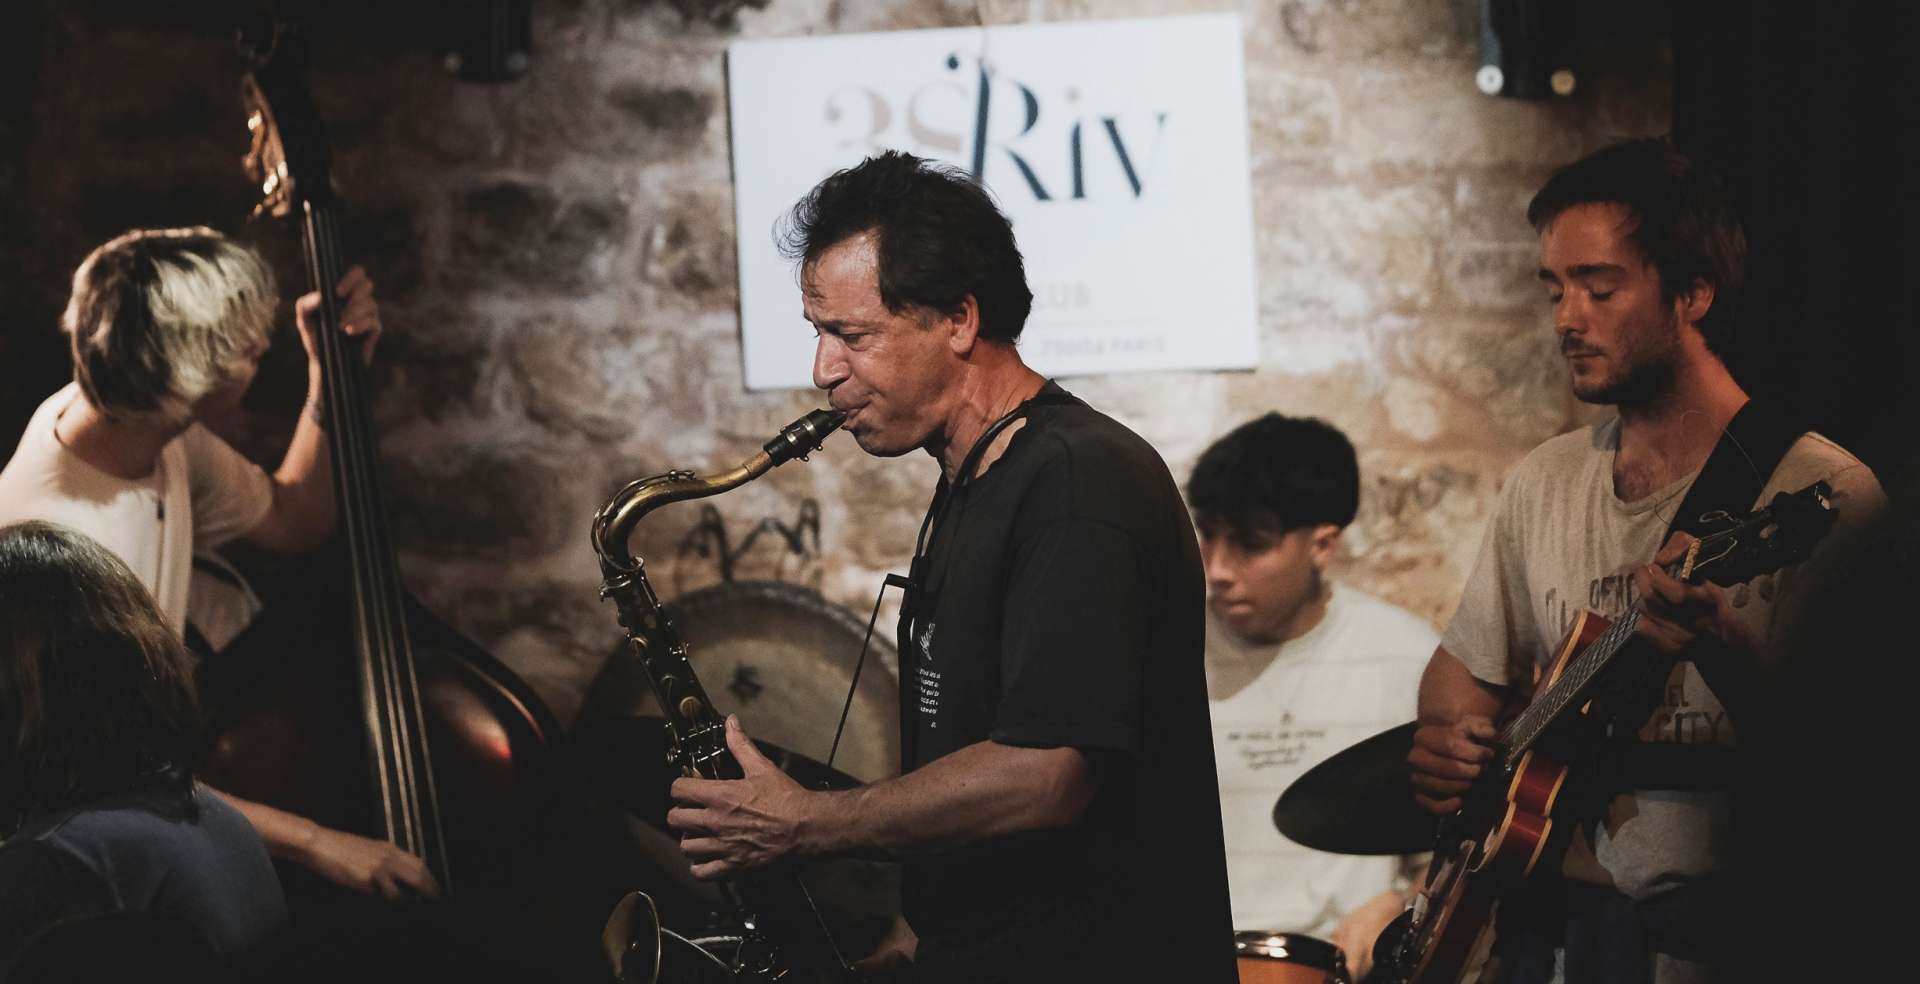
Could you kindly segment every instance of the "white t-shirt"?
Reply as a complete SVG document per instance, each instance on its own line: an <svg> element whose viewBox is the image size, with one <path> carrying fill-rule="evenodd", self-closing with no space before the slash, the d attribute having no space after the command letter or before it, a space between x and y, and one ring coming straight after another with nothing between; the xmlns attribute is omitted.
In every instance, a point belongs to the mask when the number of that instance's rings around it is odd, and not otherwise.
<svg viewBox="0 0 1920 984"><path fill-rule="evenodd" d="M55 522L90 536L121 558L150 590L175 633L184 635L196 552L210 549L250 532L271 510L273 499L271 481L263 470L197 423L164 447L153 474L132 481L111 475L83 461L55 439L55 425L61 414L83 396L72 382L44 401L31 419L14 454L0 474L0 525L34 519Z"/></svg>
<svg viewBox="0 0 1920 984"><path fill-rule="evenodd" d="M1337 752L1415 716L1419 680L1438 643L1438 635L1424 619L1362 592L1335 584L1322 621L1304 635L1281 645L1268 666L1242 690L1210 703L1227 856L1232 915L1235 929L1302 933L1327 939L1350 911L1388 889L1405 885L1410 862L1400 857L1331 854L1300 846L1279 833L1271 816L1280 794L1306 771ZM1223 665L1261 657L1209 617L1207 651L1209 674L1217 677Z"/></svg>
<svg viewBox="0 0 1920 984"><path fill-rule="evenodd" d="M1528 683L1536 663L1549 660L1583 608L1614 618L1633 604L1633 572L1654 557L1696 472L1631 503L1613 496L1612 472L1619 434L1618 417L1544 442L1519 463L1504 488L1443 645L1477 677L1493 684ZM1618 796L1593 836L1592 853L1616 889L1636 899L1660 895L1725 866L1730 848L1728 792L1710 790L1652 790ZM1796 440L1770 477L1754 477L1754 505L1825 479L1843 527L1865 521L1885 505L1884 495L1871 471L1847 452L1815 433ZM1645 742L1738 745L1731 720L1690 661L1674 666L1659 705L1637 737ZM1793 588L1797 567L1726 589L1729 602L1749 635L1763 643L1772 633L1778 598ZM1580 876L1578 844L1569 854L1569 875Z"/></svg>

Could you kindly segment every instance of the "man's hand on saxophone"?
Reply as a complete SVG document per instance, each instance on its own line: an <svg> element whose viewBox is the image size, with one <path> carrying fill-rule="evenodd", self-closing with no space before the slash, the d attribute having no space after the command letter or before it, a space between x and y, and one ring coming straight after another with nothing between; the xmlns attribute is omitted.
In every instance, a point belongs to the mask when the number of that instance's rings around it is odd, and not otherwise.
<svg viewBox="0 0 1920 984"><path fill-rule="evenodd" d="M690 777L673 782L670 793L677 804L667 815L668 824L682 835L681 850L694 862L690 873L703 880L720 880L775 863L788 855L812 853L802 841L811 800L824 798L826 794L806 790L758 750L733 714L726 719L727 746L745 774L740 780L713 780Z"/></svg>

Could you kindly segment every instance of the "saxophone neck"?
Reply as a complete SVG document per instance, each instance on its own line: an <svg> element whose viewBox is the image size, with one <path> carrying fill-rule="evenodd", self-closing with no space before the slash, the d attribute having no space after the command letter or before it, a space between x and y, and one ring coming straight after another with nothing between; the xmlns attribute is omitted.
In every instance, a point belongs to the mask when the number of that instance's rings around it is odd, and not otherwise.
<svg viewBox="0 0 1920 984"><path fill-rule="evenodd" d="M687 470L676 470L632 482L618 493L596 515L593 527L593 544L602 561L603 568L626 572L636 569L640 563L629 551L628 542L639 521L654 510L671 503L721 494L760 476L773 466L772 458L763 450L732 470L712 476L701 476Z"/></svg>
<svg viewBox="0 0 1920 984"><path fill-rule="evenodd" d="M691 471L677 470L631 482L596 513L591 540L606 572L634 572L641 564L629 549L628 542L639 521L654 510L669 503L718 495L760 477L773 467L817 450L828 435L842 423L846 416L838 411L815 410L784 428L757 453L729 471L711 476L700 476Z"/></svg>

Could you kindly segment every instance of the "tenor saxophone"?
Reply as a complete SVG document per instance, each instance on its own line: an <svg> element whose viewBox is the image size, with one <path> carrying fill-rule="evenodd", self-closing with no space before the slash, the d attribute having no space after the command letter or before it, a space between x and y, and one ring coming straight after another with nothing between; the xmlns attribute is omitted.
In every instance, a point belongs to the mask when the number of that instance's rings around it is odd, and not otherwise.
<svg viewBox="0 0 1920 984"><path fill-rule="evenodd" d="M689 653L645 575L643 560L632 554L628 540L639 521L654 510L670 503L721 494L762 476L776 466L819 449L826 437L844 422L845 413L816 409L784 428L757 453L732 470L705 478L685 469L632 481L599 510L593 521L592 540L603 574L602 598L613 600L632 655L641 667L663 715L668 736L669 760L686 775L715 779L740 779L743 773L726 746L724 720L708 698L689 661ZM729 962L734 976L764 980L795 979L795 973L827 981L854 981L853 975L799 878L776 868L736 878L727 893L743 926L743 939Z"/></svg>

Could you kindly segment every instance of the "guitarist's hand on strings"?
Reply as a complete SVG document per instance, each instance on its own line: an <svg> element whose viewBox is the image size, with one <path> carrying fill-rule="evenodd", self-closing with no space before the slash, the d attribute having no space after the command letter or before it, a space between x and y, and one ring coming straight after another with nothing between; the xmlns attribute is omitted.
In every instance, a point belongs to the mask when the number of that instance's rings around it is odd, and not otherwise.
<svg viewBox="0 0 1920 984"><path fill-rule="evenodd" d="M739 780L678 779L672 784L671 795L677 805L666 814L669 826L682 834L681 850L694 862L690 872L698 879L715 880L733 877L744 871L764 867L794 853L802 853L809 799L823 794L807 791L758 750L732 714L726 720L727 746L745 775Z"/></svg>
<svg viewBox="0 0 1920 984"><path fill-rule="evenodd" d="M1635 632L1658 651L1669 656L1685 652L1694 659L1729 654L1752 653L1757 647L1738 619L1725 591L1712 583L1688 584L1668 574L1663 567L1681 560L1695 540L1686 534L1675 532L1653 561L1634 573L1634 589L1643 611Z"/></svg>

